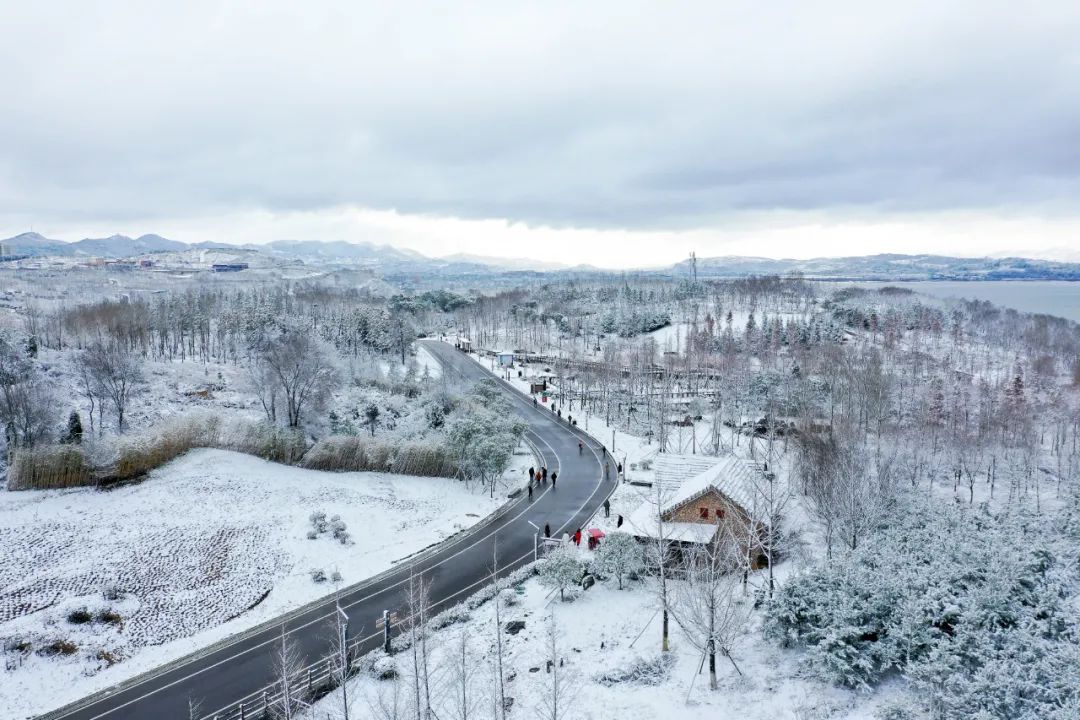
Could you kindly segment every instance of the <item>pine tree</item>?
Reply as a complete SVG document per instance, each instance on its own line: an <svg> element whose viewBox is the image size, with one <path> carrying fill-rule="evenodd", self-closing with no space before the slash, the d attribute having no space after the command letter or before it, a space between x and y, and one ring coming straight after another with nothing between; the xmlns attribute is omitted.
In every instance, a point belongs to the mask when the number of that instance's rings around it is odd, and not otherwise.
<svg viewBox="0 0 1080 720"><path fill-rule="evenodd" d="M67 433L65 439L66 443L77 444L81 444L83 435L83 429L80 415L75 409L69 414Z"/></svg>

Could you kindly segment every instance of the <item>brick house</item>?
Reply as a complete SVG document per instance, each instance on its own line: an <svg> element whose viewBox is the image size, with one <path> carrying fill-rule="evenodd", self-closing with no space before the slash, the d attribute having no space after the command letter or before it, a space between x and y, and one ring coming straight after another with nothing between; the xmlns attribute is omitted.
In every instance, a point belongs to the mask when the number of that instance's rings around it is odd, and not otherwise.
<svg viewBox="0 0 1080 720"><path fill-rule="evenodd" d="M761 543L751 541L755 535L762 536L767 532L765 519L755 514L759 481L764 479L761 469L751 461L731 456L723 458L703 472L687 479L662 504L660 515L663 521L664 538L679 546L717 542L734 542L740 545L740 552L755 555L749 562L754 568L763 567L766 563L764 556L753 549ZM630 530L635 536L644 541L656 538L659 532L655 504L646 502L629 517Z"/></svg>

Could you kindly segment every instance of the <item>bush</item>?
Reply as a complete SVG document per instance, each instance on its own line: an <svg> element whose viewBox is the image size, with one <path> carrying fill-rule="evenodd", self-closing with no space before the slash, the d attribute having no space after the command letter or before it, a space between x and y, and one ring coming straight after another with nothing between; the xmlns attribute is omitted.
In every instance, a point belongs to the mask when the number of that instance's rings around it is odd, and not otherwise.
<svg viewBox="0 0 1080 720"><path fill-rule="evenodd" d="M627 665L621 668L616 668L600 675L595 679L599 684L607 687L627 683L650 686L662 685L668 679L676 657L669 653L665 653L658 656L634 659Z"/></svg>
<svg viewBox="0 0 1080 720"><path fill-rule="evenodd" d="M95 481L82 448L75 445L48 445L29 448L20 448L14 455L14 459L8 471L8 490L15 490L66 488L93 485Z"/></svg>
<svg viewBox="0 0 1080 720"><path fill-rule="evenodd" d="M74 643L68 640L57 640L40 649L38 653L44 656L64 655L69 656L75 654L78 650L78 646Z"/></svg>
<svg viewBox="0 0 1080 720"><path fill-rule="evenodd" d="M326 582L327 578L325 571L321 569L313 569L310 574L312 581L316 583L321 583Z"/></svg>
<svg viewBox="0 0 1080 720"><path fill-rule="evenodd" d="M86 624L92 621L93 617L91 613L85 608L80 608L72 611L68 614L67 619L71 624Z"/></svg>
<svg viewBox="0 0 1080 720"><path fill-rule="evenodd" d="M123 620L121 615L112 609L106 609L99 612L96 619L99 622L105 623L110 625L119 626L123 624Z"/></svg>

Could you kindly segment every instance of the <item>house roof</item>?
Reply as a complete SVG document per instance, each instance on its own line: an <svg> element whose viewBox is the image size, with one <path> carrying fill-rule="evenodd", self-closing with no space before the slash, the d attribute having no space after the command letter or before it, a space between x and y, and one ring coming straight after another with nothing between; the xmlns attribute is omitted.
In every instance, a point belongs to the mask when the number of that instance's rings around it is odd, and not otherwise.
<svg viewBox="0 0 1080 720"><path fill-rule="evenodd" d="M753 461L733 456L722 457L713 465L682 482L678 489L662 502L661 511L666 514L695 500L712 490L716 490L740 506L750 515L754 515L757 504L756 481L761 472ZM665 537L673 541L694 542L706 542L716 533L716 526L711 523L677 522L664 522ZM629 518L630 530L640 536L657 537L656 504L645 501Z"/></svg>
<svg viewBox="0 0 1080 720"><path fill-rule="evenodd" d="M703 495L711 489L715 489L739 505L750 514L755 509L757 476L760 472L752 462L735 456L728 456L719 460L715 465L683 482L679 489L663 503L662 512L669 512Z"/></svg>

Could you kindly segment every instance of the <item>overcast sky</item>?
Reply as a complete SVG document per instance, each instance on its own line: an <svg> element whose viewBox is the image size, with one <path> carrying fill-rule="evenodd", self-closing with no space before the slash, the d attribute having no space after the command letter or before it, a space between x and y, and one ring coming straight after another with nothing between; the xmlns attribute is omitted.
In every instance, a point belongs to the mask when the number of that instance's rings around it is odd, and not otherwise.
<svg viewBox="0 0 1080 720"><path fill-rule="evenodd" d="M185 241L261 242L287 238L388 242L436 255L464 252L627 267L672 262L688 254L803 257L881 252L934 252L967 255L1014 253L1080 260L1080 2L946 2L577 2L214 2L0 1L0 237L33 229L57 239L154 232Z"/></svg>

